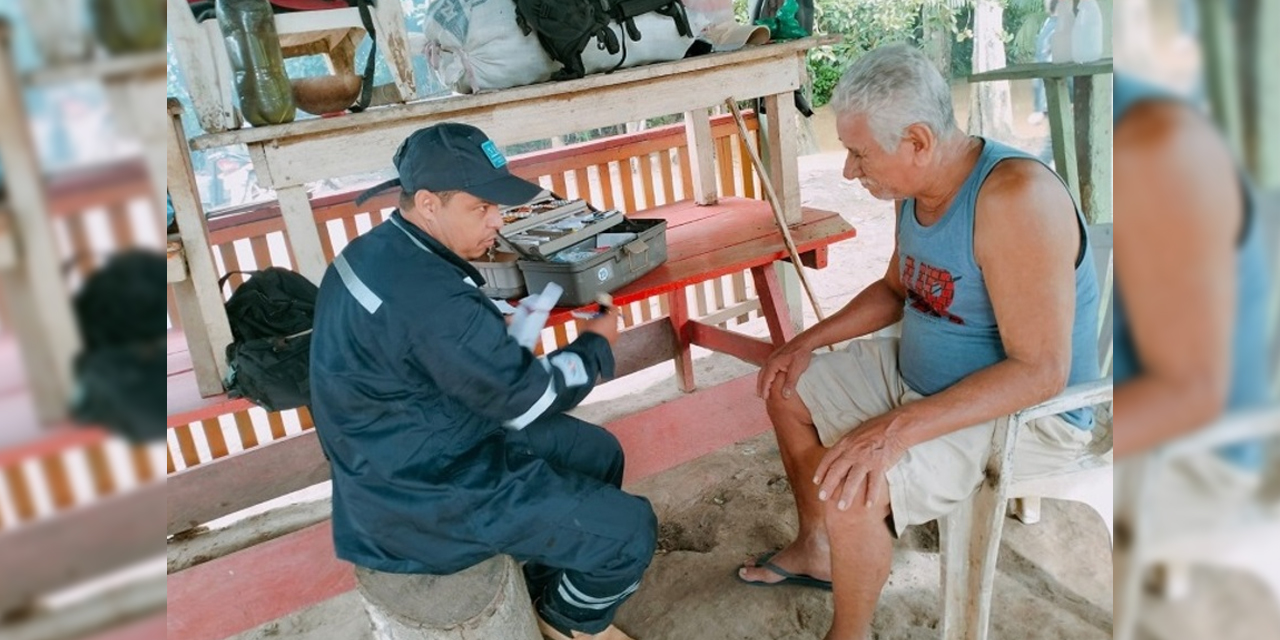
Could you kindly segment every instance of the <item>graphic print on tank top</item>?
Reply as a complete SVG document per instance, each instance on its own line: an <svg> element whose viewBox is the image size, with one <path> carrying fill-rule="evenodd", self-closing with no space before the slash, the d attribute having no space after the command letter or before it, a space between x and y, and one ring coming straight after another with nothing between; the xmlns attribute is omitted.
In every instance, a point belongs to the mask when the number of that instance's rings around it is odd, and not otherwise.
<svg viewBox="0 0 1280 640"><path fill-rule="evenodd" d="M907 291L908 302L915 310L933 317L947 320L958 325L965 325L964 319L949 312L955 297L955 285L961 278L952 276L950 271L930 265L921 261L918 266L914 257L906 255L903 268L902 281Z"/></svg>

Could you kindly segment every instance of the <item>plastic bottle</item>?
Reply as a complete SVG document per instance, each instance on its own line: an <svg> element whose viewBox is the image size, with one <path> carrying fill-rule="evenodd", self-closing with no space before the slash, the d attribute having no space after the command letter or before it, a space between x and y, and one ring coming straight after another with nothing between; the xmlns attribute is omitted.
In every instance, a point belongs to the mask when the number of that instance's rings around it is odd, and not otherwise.
<svg viewBox="0 0 1280 640"><path fill-rule="evenodd" d="M1085 63L1097 60L1102 57L1103 42L1102 33L1102 16L1100 8L1096 0L1080 0L1072 35L1072 59L1077 63Z"/></svg>
<svg viewBox="0 0 1280 640"><path fill-rule="evenodd" d="M521 300L512 321L508 327L508 334L514 338L520 345L532 351L549 317L549 313L555 306L563 292L562 288L554 282L548 282L542 293L535 295L530 295Z"/></svg>
<svg viewBox="0 0 1280 640"><path fill-rule="evenodd" d="M90 4L96 37L106 50L114 55L160 50L164 49L166 36L166 6L162 0L91 0Z"/></svg>
<svg viewBox="0 0 1280 640"><path fill-rule="evenodd" d="M1074 15L1073 10L1073 0L1059 0L1055 13L1056 19L1055 29L1050 41L1051 59L1053 63L1064 63L1072 61Z"/></svg>
<svg viewBox="0 0 1280 640"><path fill-rule="evenodd" d="M245 120L256 126L287 123L294 120L296 108L284 63L271 7L268 0L216 0L216 14L233 70L241 112Z"/></svg>

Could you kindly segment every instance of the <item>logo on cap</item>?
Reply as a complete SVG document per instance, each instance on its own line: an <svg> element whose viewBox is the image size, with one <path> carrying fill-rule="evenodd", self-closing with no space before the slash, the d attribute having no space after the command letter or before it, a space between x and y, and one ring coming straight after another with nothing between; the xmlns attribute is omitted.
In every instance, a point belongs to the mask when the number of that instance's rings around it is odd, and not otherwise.
<svg viewBox="0 0 1280 640"><path fill-rule="evenodd" d="M482 143L481 148L488 158L494 168L501 168L507 164L507 160L492 141L488 140Z"/></svg>

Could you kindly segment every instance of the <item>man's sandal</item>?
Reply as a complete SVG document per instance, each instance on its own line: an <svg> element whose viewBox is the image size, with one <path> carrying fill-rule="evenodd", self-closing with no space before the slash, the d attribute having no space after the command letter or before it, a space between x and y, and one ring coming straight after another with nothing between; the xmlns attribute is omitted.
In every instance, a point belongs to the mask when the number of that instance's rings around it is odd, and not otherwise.
<svg viewBox="0 0 1280 640"><path fill-rule="evenodd" d="M832 591L832 582L803 574L795 574L784 569L769 561L778 552L767 552L756 558L754 567L743 565L733 574L739 581L752 586L773 587L787 585L815 588L827 591ZM754 581L744 579L740 573L742 568L763 568L784 578L776 582Z"/></svg>

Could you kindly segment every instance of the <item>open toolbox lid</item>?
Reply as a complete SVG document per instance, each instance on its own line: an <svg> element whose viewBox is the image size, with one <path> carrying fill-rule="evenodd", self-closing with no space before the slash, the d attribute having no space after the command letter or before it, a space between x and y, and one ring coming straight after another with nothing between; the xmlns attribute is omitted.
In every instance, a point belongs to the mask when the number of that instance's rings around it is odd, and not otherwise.
<svg viewBox="0 0 1280 640"><path fill-rule="evenodd" d="M498 242L504 250L532 260L546 260L558 251L588 240L624 221L624 215L618 210L599 211L582 200L565 200L554 196L502 210L504 221L509 220L498 233Z"/></svg>

